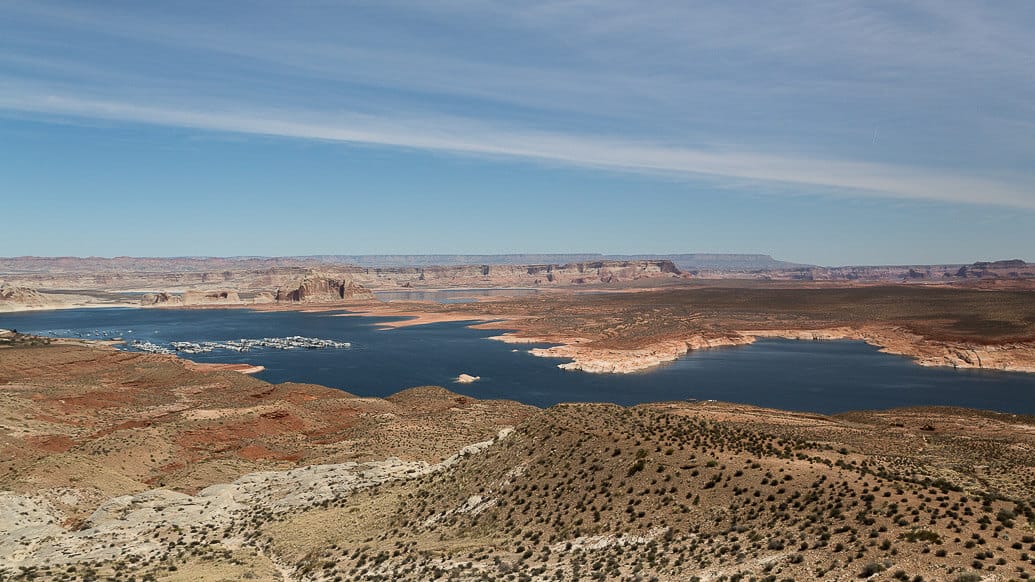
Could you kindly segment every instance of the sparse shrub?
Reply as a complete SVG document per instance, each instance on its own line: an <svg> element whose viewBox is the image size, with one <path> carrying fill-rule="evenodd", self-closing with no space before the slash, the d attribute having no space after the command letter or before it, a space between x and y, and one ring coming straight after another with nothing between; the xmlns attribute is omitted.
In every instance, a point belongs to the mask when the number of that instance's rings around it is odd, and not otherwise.
<svg viewBox="0 0 1035 582"><path fill-rule="evenodd" d="M941 543L941 538L938 533L928 530L911 530L913 531L903 533L899 535L900 538L910 542L924 541L939 544Z"/></svg>
<svg viewBox="0 0 1035 582"><path fill-rule="evenodd" d="M860 572L859 577L862 578L869 578L869 577L884 571L886 569L881 563L871 562L864 566L863 570Z"/></svg>
<svg viewBox="0 0 1035 582"><path fill-rule="evenodd" d="M629 469L626 476L630 477L643 470L645 466L645 461L641 458L634 463Z"/></svg>

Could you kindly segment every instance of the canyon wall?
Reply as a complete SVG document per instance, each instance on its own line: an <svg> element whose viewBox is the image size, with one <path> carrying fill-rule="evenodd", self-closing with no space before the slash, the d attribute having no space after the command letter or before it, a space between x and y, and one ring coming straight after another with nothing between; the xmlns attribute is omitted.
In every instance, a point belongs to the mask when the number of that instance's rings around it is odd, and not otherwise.
<svg viewBox="0 0 1035 582"><path fill-rule="evenodd" d="M382 268L321 264L318 269L311 265L256 267L256 261L242 261L240 269L216 259L212 266L229 267L225 270L152 270L138 269L93 271L86 269L22 270L4 275L9 284L38 289L69 289L120 292L183 292L188 291L253 293L281 289L288 293L297 288L303 279L317 277L349 281L368 289L386 289L420 287L459 287L552 286L610 284L650 278L673 278L682 276L679 269L669 260L616 261L596 261L564 264L512 265L473 265L418 267L388 267ZM302 292L332 295L337 291L313 288ZM204 268L204 261L198 260L191 265ZM163 265L146 261L148 268Z"/></svg>

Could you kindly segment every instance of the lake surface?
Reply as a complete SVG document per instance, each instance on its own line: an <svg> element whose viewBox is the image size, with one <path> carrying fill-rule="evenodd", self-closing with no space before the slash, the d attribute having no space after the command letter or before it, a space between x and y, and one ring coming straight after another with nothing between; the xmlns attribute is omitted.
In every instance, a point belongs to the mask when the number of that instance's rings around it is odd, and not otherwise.
<svg viewBox="0 0 1035 582"><path fill-rule="evenodd" d="M602 401L627 405L653 401L692 399L713 399L785 409L825 413L919 405L950 405L1035 415L1035 375L920 367L905 358L883 354L863 342L764 340L748 346L696 351L673 363L653 370L629 375L591 374L557 369L556 365L566 360L534 357L526 352L531 346L516 346L483 339L502 332L467 329L463 323L443 323L387 330L378 329L377 324L392 318L364 317L337 317L330 313L256 312L241 309L203 310L116 309L112 308L0 314L0 327L45 335L101 339L115 337L158 344L300 336L350 342L350 349L302 350L257 349L243 353L221 350L185 356L200 362L244 362L268 368L256 376L271 382L295 381L322 384L365 396L386 396L411 386L438 385L478 398L508 398L539 406L572 401ZM452 382L461 372L482 377L480 381L467 385Z"/></svg>

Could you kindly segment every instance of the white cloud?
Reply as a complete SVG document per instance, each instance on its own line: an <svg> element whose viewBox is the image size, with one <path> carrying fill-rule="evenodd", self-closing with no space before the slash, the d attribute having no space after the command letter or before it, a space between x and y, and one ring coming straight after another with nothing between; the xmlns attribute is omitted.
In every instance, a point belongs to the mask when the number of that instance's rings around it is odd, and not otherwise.
<svg viewBox="0 0 1035 582"><path fill-rule="evenodd" d="M261 1L241 15L216 2L197 12L159 3L128 10L11 0L0 9L0 57L0 108L18 114L92 119L525 159L595 168L676 175L762 189L1035 208L1030 167L1024 163L1035 151L1029 131L1035 93L1030 67L1034 46L1022 4L1012 13L965 2L919 0L890 8L864 1L759 3L640 3L609 0L550 2L394 2L363 6L293 5ZM897 149L880 152L856 147L882 119L907 119L912 125L895 136L891 126L880 130ZM868 154L896 160L896 164L862 161ZM957 165L952 171L930 168L932 163Z"/></svg>
<svg viewBox="0 0 1035 582"><path fill-rule="evenodd" d="M407 118L352 114L305 112L286 110L222 111L168 107L50 95L21 96L0 91L0 109L22 113L78 117L225 132L417 149L472 155L517 158L603 169L744 180L759 183L779 183L782 191L793 185L816 193L847 194L1035 209L1035 193L1029 188L942 171L883 164L798 157L724 149L695 149L605 136L515 129L456 117Z"/></svg>

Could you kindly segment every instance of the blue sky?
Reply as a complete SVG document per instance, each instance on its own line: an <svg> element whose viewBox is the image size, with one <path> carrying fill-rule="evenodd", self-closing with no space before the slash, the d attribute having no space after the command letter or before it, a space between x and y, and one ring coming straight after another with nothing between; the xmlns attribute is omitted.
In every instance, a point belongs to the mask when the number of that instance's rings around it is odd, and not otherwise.
<svg viewBox="0 0 1035 582"><path fill-rule="evenodd" d="M1017 257L1035 260L1035 2L616 2L609 0L550 2L67 2L4 0L0 13L0 255L268 255L394 253L603 252L764 252L789 260L825 264L952 262Z"/></svg>

